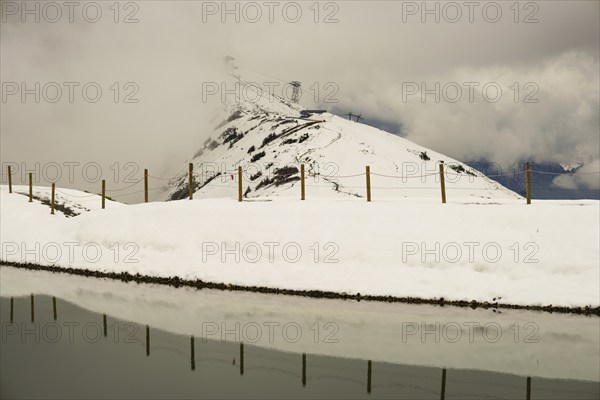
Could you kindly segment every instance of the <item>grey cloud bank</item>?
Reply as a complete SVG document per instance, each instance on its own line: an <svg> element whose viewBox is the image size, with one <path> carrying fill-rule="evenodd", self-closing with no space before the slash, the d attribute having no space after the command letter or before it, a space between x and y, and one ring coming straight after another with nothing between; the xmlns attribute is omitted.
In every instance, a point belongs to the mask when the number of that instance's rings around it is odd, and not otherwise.
<svg viewBox="0 0 600 400"><path fill-rule="evenodd" d="M500 18L490 2L478 2L471 16L463 1L454 10L443 3L429 2L423 11L421 2L393 2L363 1L278 3L269 21L268 7L260 1L253 10L243 3L227 2L227 10L221 9L221 2L121 2L115 9L112 2L99 2L103 16L96 22L86 21L97 14L80 14L88 2L81 2L70 23L64 3L62 19L53 23L43 19L56 14L41 15L45 2L40 3L40 22L12 7L21 3L2 1L1 48L1 157L3 162L95 161L107 168L117 162L134 162L161 175L178 170L212 132L215 105L202 101L202 82L222 82L218 66L225 55L234 56L240 68L286 81L297 80L307 84L334 82L339 88L335 104L316 103L306 91L300 102L306 106L358 112L377 125L402 127L398 133L413 141L462 160L486 159L506 164L525 159L541 162L584 162L583 171L599 170L599 90L600 6L598 2L571 1L499 2ZM591 174L557 181L562 187L598 187L598 175ZM35 102L36 93L8 95L14 82L33 92L38 81L40 101ZM53 82L62 89L62 98L54 103L46 100L56 95L56 86L43 87ZM75 187L97 191L96 185L80 182ZM89 101L99 86L102 93L97 102Z"/></svg>

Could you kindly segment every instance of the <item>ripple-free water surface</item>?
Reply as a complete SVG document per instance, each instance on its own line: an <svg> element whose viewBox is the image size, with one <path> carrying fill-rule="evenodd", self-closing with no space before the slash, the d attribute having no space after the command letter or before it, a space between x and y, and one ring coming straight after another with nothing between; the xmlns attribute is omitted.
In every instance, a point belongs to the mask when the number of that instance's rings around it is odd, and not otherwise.
<svg viewBox="0 0 600 400"><path fill-rule="evenodd" d="M2 267L0 314L2 329L0 380L2 398L322 398L464 399L495 398L530 399L599 399L598 368L598 318L525 312L495 313L491 311L375 303L334 301L242 293L168 288L21 270Z"/></svg>

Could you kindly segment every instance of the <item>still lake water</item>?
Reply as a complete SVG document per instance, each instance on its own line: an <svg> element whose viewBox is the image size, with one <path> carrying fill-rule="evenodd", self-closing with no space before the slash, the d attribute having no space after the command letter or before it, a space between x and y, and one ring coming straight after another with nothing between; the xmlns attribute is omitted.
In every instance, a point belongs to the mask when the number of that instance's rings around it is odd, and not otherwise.
<svg viewBox="0 0 600 400"><path fill-rule="evenodd" d="M490 310L317 299L143 285L2 267L0 271L0 320L2 327L0 362L0 393L2 398L308 398L479 399L599 399L600 318L508 310L499 313Z"/></svg>

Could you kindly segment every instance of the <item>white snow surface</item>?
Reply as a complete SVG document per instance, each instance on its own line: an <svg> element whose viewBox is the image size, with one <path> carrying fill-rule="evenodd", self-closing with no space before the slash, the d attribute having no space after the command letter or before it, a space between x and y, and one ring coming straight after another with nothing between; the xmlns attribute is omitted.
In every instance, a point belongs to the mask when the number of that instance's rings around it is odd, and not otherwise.
<svg viewBox="0 0 600 400"><path fill-rule="evenodd" d="M368 204L364 199L338 197L301 200L289 198L261 198L240 203L231 198L186 200L130 205L109 202L106 210L101 210L98 196L72 190L62 192L63 200L75 204L83 198L89 212L66 219L61 212L51 216L48 206L18 193L9 194L6 185L0 189L2 260L10 262L35 262L39 264L165 277L176 276L183 278L250 286L343 292L350 294L408 296L454 300L472 300L530 305L580 306L600 304L599 241L600 201L535 201L529 206L521 199L474 201L471 197L460 198L450 197L447 205L434 198L379 198ZM49 188L35 187L35 193L49 193ZM27 192L25 187L15 187L14 192Z"/></svg>
<svg viewBox="0 0 600 400"><path fill-rule="evenodd" d="M194 175L194 201L188 201L187 165L158 193L151 191L150 200L179 200L127 206L110 200L102 211L99 195L57 188L56 203L73 211L68 219L59 208L55 216L49 214L47 187L34 187L34 202L28 203L27 187L15 186L11 195L5 186L0 190L2 260L166 277L170 276L239 285L383 295L472 300L532 305L599 306L599 243L600 201L537 201L527 206L524 199L469 166L392 134L326 113L302 117L303 108L267 93L239 79L247 94L240 101L224 104L224 113L215 119L215 136L206 140L192 160ZM237 166L242 166L245 202L237 203ZM306 201L300 201L299 164L306 165ZM448 204L441 204L439 166L443 160ZM371 168L372 202L366 203L365 165ZM144 187L141 181L130 189L137 193Z"/></svg>

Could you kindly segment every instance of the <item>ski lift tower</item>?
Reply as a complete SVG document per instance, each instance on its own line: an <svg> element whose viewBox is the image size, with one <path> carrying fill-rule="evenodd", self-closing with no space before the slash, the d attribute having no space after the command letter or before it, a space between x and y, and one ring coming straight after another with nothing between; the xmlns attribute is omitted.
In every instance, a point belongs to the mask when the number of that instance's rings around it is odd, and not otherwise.
<svg viewBox="0 0 600 400"><path fill-rule="evenodd" d="M291 100L294 103L299 103L300 96L300 92L301 84L299 81L293 81L289 83L292 86L293 90Z"/></svg>

